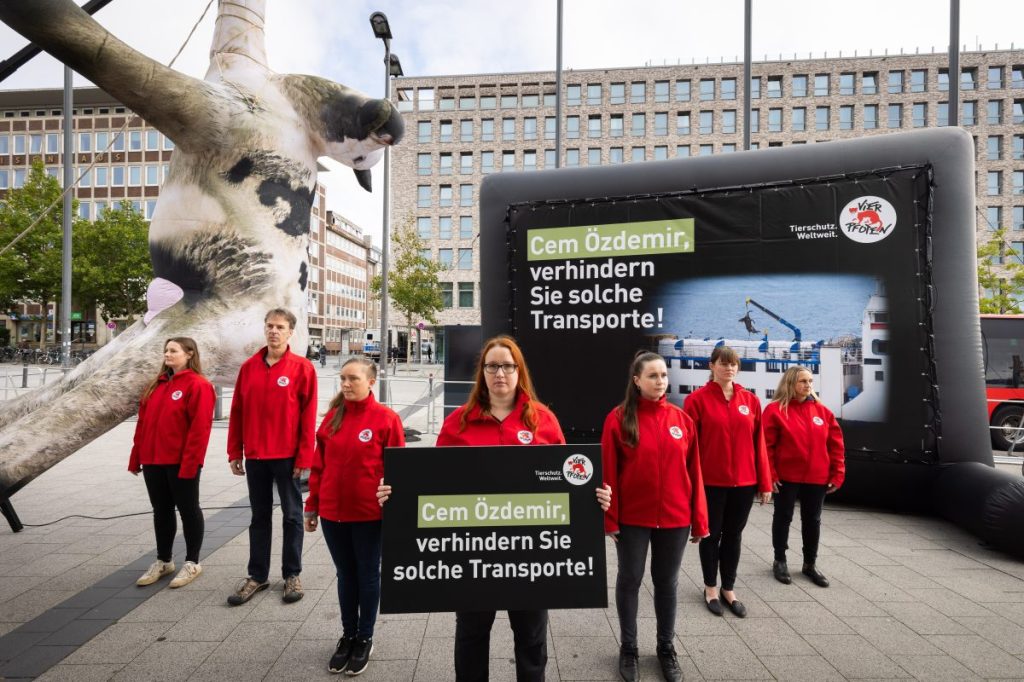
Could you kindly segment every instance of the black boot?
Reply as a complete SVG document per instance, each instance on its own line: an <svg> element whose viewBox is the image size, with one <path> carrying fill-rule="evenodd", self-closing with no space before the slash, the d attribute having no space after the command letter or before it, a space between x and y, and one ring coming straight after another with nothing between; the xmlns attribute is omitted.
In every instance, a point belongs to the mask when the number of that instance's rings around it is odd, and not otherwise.
<svg viewBox="0 0 1024 682"><path fill-rule="evenodd" d="M802 573L811 579L817 586L825 588L829 586L829 580L819 571L818 571L813 563L809 564L805 563L802 568Z"/></svg>
<svg viewBox="0 0 1024 682"><path fill-rule="evenodd" d="M638 682L640 679L638 665L638 648L634 645L622 645L620 649L619 664L619 669L620 675L625 682Z"/></svg>
<svg viewBox="0 0 1024 682"><path fill-rule="evenodd" d="M673 644L670 642L666 644L658 644L657 649L657 657L659 661L664 679L668 682L682 682L683 677L682 673Z"/></svg>
<svg viewBox="0 0 1024 682"><path fill-rule="evenodd" d="M786 561L775 560L772 567L775 579L784 584L791 584L792 580L790 575Z"/></svg>

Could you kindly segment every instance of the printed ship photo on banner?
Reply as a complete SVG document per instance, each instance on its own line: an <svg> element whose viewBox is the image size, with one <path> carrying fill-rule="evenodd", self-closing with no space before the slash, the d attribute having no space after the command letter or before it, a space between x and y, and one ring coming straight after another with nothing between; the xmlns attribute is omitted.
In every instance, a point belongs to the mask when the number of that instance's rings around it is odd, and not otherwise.
<svg viewBox="0 0 1024 682"><path fill-rule="evenodd" d="M381 612L386 613L607 607L607 592L603 514L594 497L601 478L601 447L594 445L552 445L523 447L495 446L386 449L385 454L385 479L394 491L383 509Z"/></svg>
<svg viewBox="0 0 1024 682"><path fill-rule="evenodd" d="M719 344L735 348L742 361L737 381L768 404L785 369L798 364L811 371L818 396L840 420L846 443L847 479L831 500L943 515L1005 550L1024 556L1024 482L994 468L986 415L976 272L974 151L970 135L961 129L947 128L694 158L487 176L481 186L481 310L483 335L514 334L528 358L538 394L557 414L569 442L598 442L604 416L622 399L621 376L638 350L655 351L665 358L669 375L668 399L679 405L709 380L709 356Z"/></svg>

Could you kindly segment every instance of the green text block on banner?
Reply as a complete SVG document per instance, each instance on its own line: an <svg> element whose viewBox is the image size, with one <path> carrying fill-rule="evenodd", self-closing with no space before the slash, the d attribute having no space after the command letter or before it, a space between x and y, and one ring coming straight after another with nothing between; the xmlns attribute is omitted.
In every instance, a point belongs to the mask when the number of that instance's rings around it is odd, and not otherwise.
<svg viewBox="0 0 1024 682"><path fill-rule="evenodd" d="M694 252L694 218L681 218L677 219L571 227L550 228L529 230L527 238L528 261L555 260L559 259L687 253Z"/></svg>
<svg viewBox="0 0 1024 682"><path fill-rule="evenodd" d="M570 523L569 495L565 493L533 494L448 495L421 496L418 500L418 528L509 526L545 526L566 525Z"/></svg>

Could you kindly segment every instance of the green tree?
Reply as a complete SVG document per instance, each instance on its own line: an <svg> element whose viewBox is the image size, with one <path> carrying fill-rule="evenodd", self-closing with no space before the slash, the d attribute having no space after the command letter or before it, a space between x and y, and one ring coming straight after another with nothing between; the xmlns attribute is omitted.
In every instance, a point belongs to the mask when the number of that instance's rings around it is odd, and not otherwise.
<svg viewBox="0 0 1024 682"><path fill-rule="evenodd" d="M62 230L63 202L58 200L61 194L61 188L57 180L47 174L41 160L33 163L24 186L9 191L4 202L0 203L0 248L5 247L39 218L53 202L58 202L32 229L0 257L0 304L8 310L17 302L39 302L45 305L58 297L61 290L62 268ZM41 337L45 347L46 334Z"/></svg>
<svg viewBox="0 0 1024 682"><path fill-rule="evenodd" d="M1024 296L1024 264L1020 255L1006 243L1006 228L1000 228L995 231L987 242L978 246L978 281L985 294L979 300L980 312L994 314L1019 314L1021 310L1020 301ZM992 262L996 259L1002 263Z"/></svg>
<svg viewBox="0 0 1024 682"><path fill-rule="evenodd" d="M395 230L392 236L392 262L389 268L388 295L394 307L403 314L411 337L415 321L424 320L437 324L436 315L443 307L438 275L444 268L437 262L424 255L425 244L410 222ZM380 276L376 276L371 283L371 290L379 297L381 288ZM386 354L387 350L382 343L382 353ZM411 353L407 359L411 361Z"/></svg>
<svg viewBox="0 0 1024 682"><path fill-rule="evenodd" d="M94 223L84 222L74 230L74 298L90 307L97 307L100 315L106 323L115 318L129 318L146 310L145 292L153 274L148 246L148 226L142 214L126 201L117 209L107 210Z"/></svg>

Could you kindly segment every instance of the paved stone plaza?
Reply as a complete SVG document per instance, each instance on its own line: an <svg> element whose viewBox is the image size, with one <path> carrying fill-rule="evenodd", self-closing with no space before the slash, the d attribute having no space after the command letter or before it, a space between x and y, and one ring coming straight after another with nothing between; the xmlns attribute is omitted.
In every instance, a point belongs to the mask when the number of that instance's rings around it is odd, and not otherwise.
<svg viewBox="0 0 1024 682"><path fill-rule="evenodd" d="M226 422L215 425L201 487L208 525L201 578L179 590L166 589L167 579L147 589L133 584L155 554L145 484L125 471L135 422L129 420L38 478L12 499L24 524L42 524L70 514L105 517L138 514L111 520L71 519L14 534L0 527L0 678L52 680L299 680L331 677L325 668L341 629L333 566L320 533L307 535L303 575L306 597L292 606L281 602L281 578L243 607L228 607L225 599L246 571L248 514L245 480L231 475L225 457ZM676 646L687 680L757 679L856 680L902 678L930 680L1024 679L1024 563L983 547L977 539L945 521L846 508L826 507L819 564L833 585L821 590L796 573L792 586L777 584L771 576L770 505L754 508L745 535L737 594L749 608L749 618L715 617L704 608L697 548L688 547L680 580ZM372 661L362 680L452 680L453 614L412 614L379 617ZM614 549L607 543L610 609L550 612L548 680L616 680L618 625L613 605ZM645 680L661 680L654 653L654 613L648 585L641 601L641 667ZM492 680L514 680L511 632L499 619L492 636ZM413 403L425 396L427 368L401 371L400 376L417 379L393 386L401 402ZM411 448L434 442L422 408L406 418L407 425L425 433ZM322 403L331 398L336 367L321 371ZM280 548L278 522L274 547Z"/></svg>

